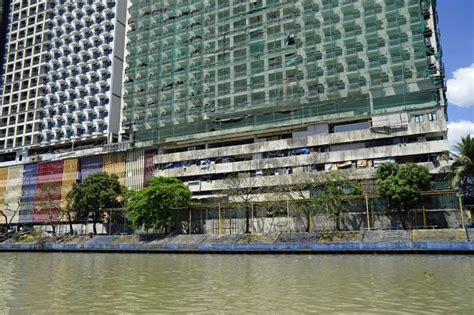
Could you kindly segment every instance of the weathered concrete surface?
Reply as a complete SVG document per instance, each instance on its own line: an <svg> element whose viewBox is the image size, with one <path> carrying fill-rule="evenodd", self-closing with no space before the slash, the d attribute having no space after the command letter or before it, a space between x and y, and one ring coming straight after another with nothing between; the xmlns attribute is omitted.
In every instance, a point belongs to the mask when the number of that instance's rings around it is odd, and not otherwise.
<svg viewBox="0 0 474 315"><path fill-rule="evenodd" d="M73 237L55 242L42 239L40 243L18 243L10 242L0 243L0 251L35 251L58 252L101 252L142 253L247 253L251 254L278 253L420 253L453 253L474 254L474 242L467 242L466 232L462 229L453 229L451 230L415 230L410 233L406 231L362 231L306 233L298 233L231 235L175 235L166 237L149 235L100 236L88 237Z"/></svg>
<svg viewBox="0 0 474 315"><path fill-rule="evenodd" d="M279 243L313 243L318 241L319 237L319 233L311 233L295 232L293 233L281 233L276 241Z"/></svg>
<svg viewBox="0 0 474 315"><path fill-rule="evenodd" d="M364 232L362 231L349 231L347 232L321 232L319 236L319 242L324 243L341 243L356 242L360 242L362 241Z"/></svg>
<svg viewBox="0 0 474 315"><path fill-rule="evenodd" d="M433 229L429 230L423 230L411 230L411 237L414 242L437 242L441 241L456 242L467 242L467 237L465 229L441 229L437 230Z"/></svg>
<svg viewBox="0 0 474 315"><path fill-rule="evenodd" d="M50 252L102 252L131 253L189 253L244 254L293 254L298 253L303 254L332 253L336 254L347 253L357 254L372 253L404 253L423 254L440 253L463 254L474 254L474 242L390 242L368 243L359 242L357 243L298 243L294 244L290 243L260 244L181 244L111 244L107 245L95 243L96 244L58 244L54 243L40 244L0 244L0 251Z"/></svg>
<svg viewBox="0 0 474 315"><path fill-rule="evenodd" d="M380 230L376 230L374 231L365 231L363 239L363 242L409 242L411 241L410 234L408 231L403 230L385 231Z"/></svg>
<svg viewBox="0 0 474 315"><path fill-rule="evenodd" d="M468 238L468 241L474 242L474 228L467 228L466 230Z"/></svg>

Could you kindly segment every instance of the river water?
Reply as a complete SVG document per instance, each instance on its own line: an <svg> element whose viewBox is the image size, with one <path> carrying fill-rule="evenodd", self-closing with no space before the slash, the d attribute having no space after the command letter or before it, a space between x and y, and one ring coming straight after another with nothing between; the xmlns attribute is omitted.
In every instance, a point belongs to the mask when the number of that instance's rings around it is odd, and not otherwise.
<svg viewBox="0 0 474 315"><path fill-rule="evenodd" d="M227 312L264 312L291 313L312 312L335 313L459 313L474 314L474 256L403 255L399 256L351 255L320 256L316 255L194 255L52 253L0 253L0 313L114 313Z"/></svg>

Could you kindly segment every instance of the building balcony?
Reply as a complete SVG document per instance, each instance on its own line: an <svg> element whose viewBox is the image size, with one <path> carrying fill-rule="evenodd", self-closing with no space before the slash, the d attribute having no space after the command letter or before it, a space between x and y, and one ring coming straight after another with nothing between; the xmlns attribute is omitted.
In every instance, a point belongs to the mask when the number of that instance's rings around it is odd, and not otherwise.
<svg viewBox="0 0 474 315"><path fill-rule="evenodd" d="M100 118L97 118L93 119L93 123L99 128L100 125L104 123L104 120L103 119L99 117Z"/></svg>
<svg viewBox="0 0 474 315"><path fill-rule="evenodd" d="M62 118L66 121L69 119L67 118L73 117L73 114L69 112L66 112L62 114Z"/></svg>

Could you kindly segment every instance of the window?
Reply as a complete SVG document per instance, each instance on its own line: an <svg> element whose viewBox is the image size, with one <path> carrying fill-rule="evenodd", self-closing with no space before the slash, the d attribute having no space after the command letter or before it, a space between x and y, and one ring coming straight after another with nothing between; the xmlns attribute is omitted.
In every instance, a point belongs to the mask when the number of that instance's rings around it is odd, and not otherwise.
<svg viewBox="0 0 474 315"><path fill-rule="evenodd" d="M437 115L436 112L430 112L432 113L428 113L428 119L429 121L433 121L437 119Z"/></svg>
<svg viewBox="0 0 474 315"><path fill-rule="evenodd" d="M423 115L415 115L415 122L423 122L424 118Z"/></svg>

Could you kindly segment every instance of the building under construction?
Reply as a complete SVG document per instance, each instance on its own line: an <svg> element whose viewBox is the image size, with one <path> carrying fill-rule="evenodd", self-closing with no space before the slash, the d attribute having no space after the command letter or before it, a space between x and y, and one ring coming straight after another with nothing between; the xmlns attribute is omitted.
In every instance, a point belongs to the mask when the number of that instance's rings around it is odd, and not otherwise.
<svg viewBox="0 0 474 315"><path fill-rule="evenodd" d="M435 1L425 0L311 0L185 1L133 1L129 11L128 54L124 95L123 128L135 141L136 145L159 147L156 174L179 177L188 182L196 193L207 195L218 189L220 180L234 173L268 177L269 182L275 182L271 177L298 173L346 168L371 168L382 162L424 162L439 166L448 147L446 139L446 103Z"/></svg>
<svg viewBox="0 0 474 315"><path fill-rule="evenodd" d="M0 163L0 207L12 211L20 206L19 222L42 222L45 218L36 209L41 198L40 189L46 182L61 186L61 193L54 197L58 205L64 204L66 194L73 183L82 181L91 174L102 171L118 174L122 184L133 189L143 187L151 176L172 176L182 179L199 199L221 198L225 178L233 175L253 179L260 186L277 185L283 178L291 182L301 174L348 169L358 178L371 178L378 164L389 162L423 164L436 176L447 165L446 112L445 88L435 0L176 0L128 0L128 15L108 31L112 37L120 22L127 21L126 64L121 118L109 116L108 126L121 122L120 142L86 147L63 146L52 125L40 133L52 137L48 143L34 148L9 146L10 151L27 150L22 162L17 155ZM95 104L77 109L87 117L96 112ZM66 11L79 12L69 1L59 1ZM84 118L80 127L87 131L97 124L92 116L92 125ZM50 110L65 108L55 102ZM106 7L115 3L124 1L103 1ZM114 51L121 51L115 41ZM99 11L100 3L91 9ZM85 23L94 21L83 17ZM94 18L102 14L96 11Z"/></svg>

